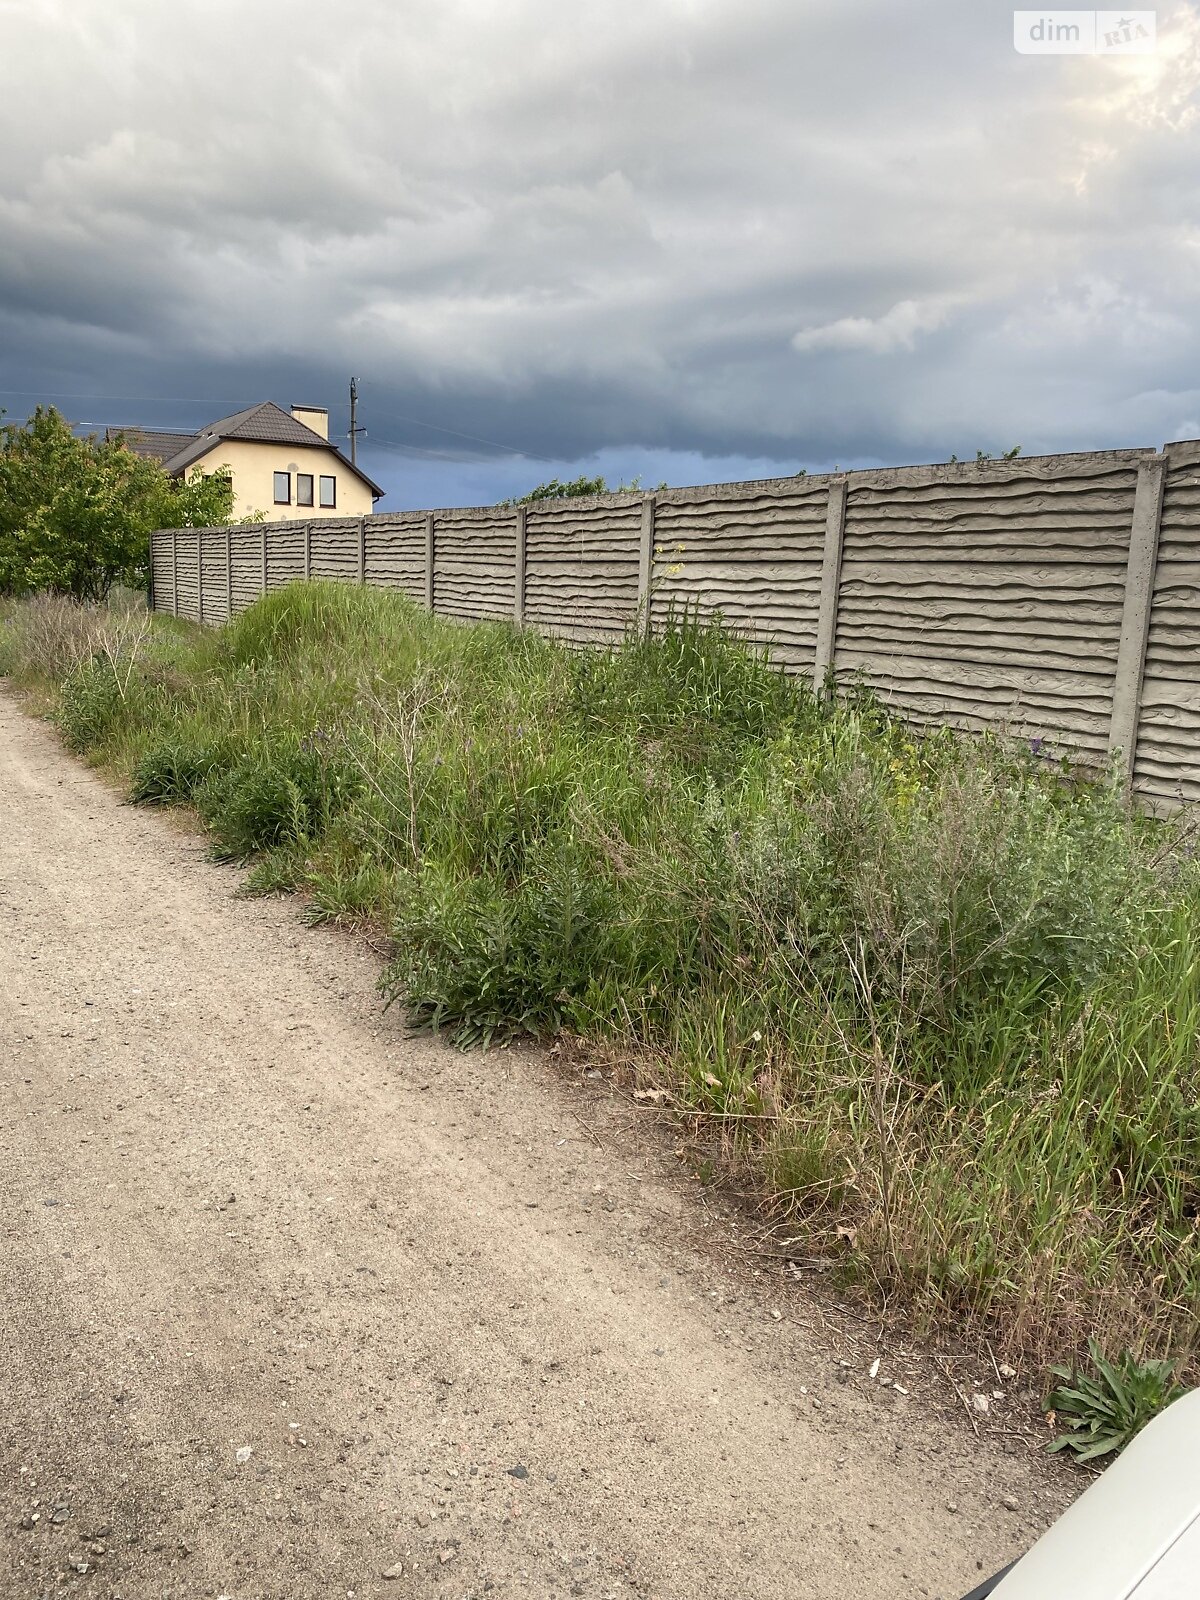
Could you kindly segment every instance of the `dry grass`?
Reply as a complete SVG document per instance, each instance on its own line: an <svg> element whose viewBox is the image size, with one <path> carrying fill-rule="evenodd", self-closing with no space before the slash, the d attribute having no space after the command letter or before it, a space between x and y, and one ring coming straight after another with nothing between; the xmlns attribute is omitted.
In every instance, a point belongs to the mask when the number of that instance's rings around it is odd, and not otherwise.
<svg viewBox="0 0 1200 1600"><path fill-rule="evenodd" d="M97 655L103 655L114 667L134 660L152 625L143 597L134 591L115 590L108 604L83 605L62 596L43 594L6 607L0 632L0 671L24 683L61 683Z"/></svg>

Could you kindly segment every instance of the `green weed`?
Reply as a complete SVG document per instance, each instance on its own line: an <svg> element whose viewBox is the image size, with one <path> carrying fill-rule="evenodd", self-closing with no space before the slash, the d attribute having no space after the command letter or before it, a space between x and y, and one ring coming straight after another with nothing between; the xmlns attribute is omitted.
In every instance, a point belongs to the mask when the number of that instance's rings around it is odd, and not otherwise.
<svg viewBox="0 0 1200 1600"><path fill-rule="evenodd" d="M1048 1446L1052 1452L1068 1450L1079 1462L1088 1462L1119 1451L1161 1410L1184 1392L1174 1378L1174 1362L1165 1360L1139 1361L1127 1350L1112 1362L1106 1359L1095 1339L1089 1341L1089 1353L1094 1371L1082 1371L1073 1366L1054 1366L1051 1370L1062 1381L1047 1398L1046 1404L1057 1420L1068 1425Z"/></svg>
<svg viewBox="0 0 1200 1600"><path fill-rule="evenodd" d="M62 683L57 721L68 747L81 753L101 744L121 711L122 701L119 685L108 663L102 659L95 659L74 667Z"/></svg>

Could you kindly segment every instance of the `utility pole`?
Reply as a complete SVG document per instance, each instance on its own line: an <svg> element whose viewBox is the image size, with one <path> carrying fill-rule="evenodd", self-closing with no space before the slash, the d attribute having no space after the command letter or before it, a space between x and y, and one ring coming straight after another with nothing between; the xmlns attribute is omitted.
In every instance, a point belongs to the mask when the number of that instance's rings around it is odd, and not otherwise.
<svg viewBox="0 0 1200 1600"><path fill-rule="evenodd" d="M350 406L350 424L349 431L351 464L356 466L356 449L357 435L361 433L365 434L367 429L356 426L358 387L356 377L351 377L349 386Z"/></svg>

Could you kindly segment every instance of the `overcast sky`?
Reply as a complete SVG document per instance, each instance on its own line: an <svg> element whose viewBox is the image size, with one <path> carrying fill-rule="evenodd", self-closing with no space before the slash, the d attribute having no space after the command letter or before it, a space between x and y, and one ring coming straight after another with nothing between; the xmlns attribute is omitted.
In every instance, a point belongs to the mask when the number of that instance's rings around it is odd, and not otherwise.
<svg viewBox="0 0 1200 1600"><path fill-rule="evenodd" d="M1012 7L976 0L359 0L353 8L296 0L0 0L0 406L23 418L40 399L82 422L193 428L258 399L329 405L334 433L345 433L347 377L359 375L364 466L387 487L389 507L486 502L581 470L681 484L840 466L932 460L1022 444L1026 452L1161 442L1200 434L1200 17L1193 3L1159 7L1157 52L1140 58L1021 56L1012 49Z"/></svg>

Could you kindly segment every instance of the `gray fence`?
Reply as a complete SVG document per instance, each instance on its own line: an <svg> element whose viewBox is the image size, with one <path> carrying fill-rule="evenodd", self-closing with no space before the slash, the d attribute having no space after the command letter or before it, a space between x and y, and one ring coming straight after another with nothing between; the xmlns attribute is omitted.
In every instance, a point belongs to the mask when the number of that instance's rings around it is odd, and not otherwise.
<svg viewBox="0 0 1200 1600"><path fill-rule="evenodd" d="M505 618L580 642L612 641L640 617L652 626L682 603L717 612L797 674L862 678L913 722L1000 728L1099 765L1118 752L1128 782L1150 801L1200 801L1200 440L1165 447L846 473L499 507L157 532L152 539L152 594L156 609L216 624L293 579L311 575L403 590L439 613L466 619Z"/></svg>

